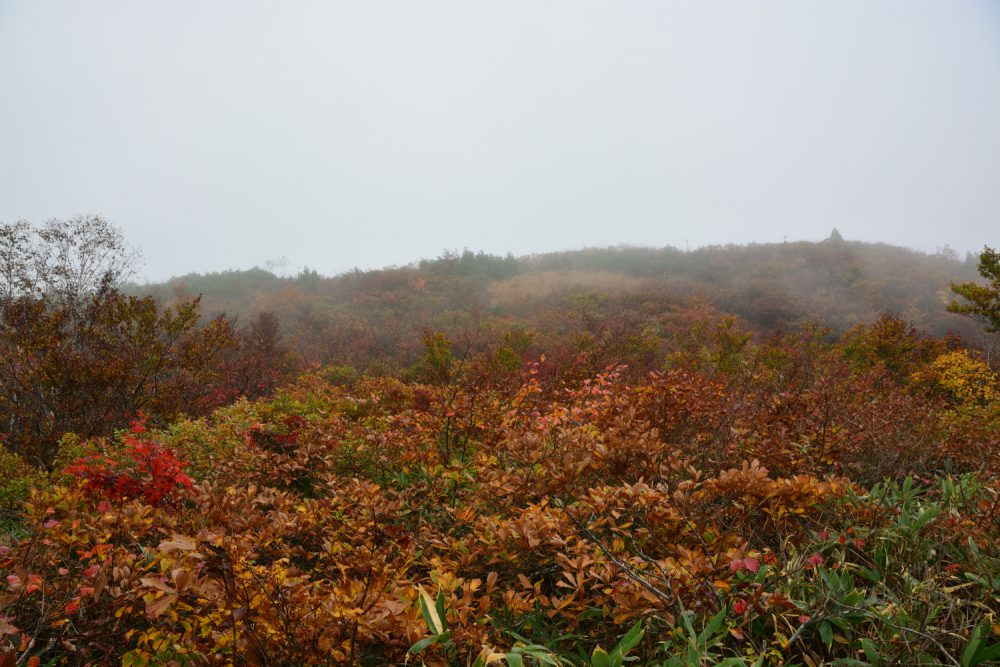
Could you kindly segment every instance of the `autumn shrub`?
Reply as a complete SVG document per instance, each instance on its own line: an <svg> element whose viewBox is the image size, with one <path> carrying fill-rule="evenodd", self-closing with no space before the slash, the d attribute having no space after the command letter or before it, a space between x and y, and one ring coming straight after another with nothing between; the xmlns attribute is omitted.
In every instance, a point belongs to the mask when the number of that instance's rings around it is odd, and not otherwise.
<svg viewBox="0 0 1000 667"><path fill-rule="evenodd" d="M123 645L134 630L144 627L146 615L138 586L149 559L143 554L155 544L162 522L157 510L135 501L114 507L79 488L56 486L49 490L35 491L22 509L21 520L29 534L13 547L0 547L0 569L3 591L0 595L0 655L31 656L58 663L60 655L79 663L104 664L117 661L124 651Z"/></svg>
<svg viewBox="0 0 1000 667"><path fill-rule="evenodd" d="M999 612L997 441L969 415L992 415L996 396L976 393L973 412L962 412L955 396L940 394L939 355L912 360L917 377L892 375L882 363L857 364L813 332L742 343L731 329L722 333L731 354L680 361L661 371L637 373L615 363L589 375L547 372L548 357L525 366L513 386L482 381L480 366L452 366L431 385L371 376L341 385L309 373L266 399L243 401L159 431L132 430L112 439L63 443L65 456L76 458L51 485L32 486L12 504L22 531L0 553L0 656L67 663L182 664L521 664L604 665L614 654L654 665L911 664L985 664L1000 650L990 622Z"/></svg>
<svg viewBox="0 0 1000 667"><path fill-rule="evenodd" d="M871 325L858 324L847 332L840 344L843 356L860 369L867 369L880 365L896 380L902 382L911 374L955 344L955 340L934 338L922 334L911 324L901 318L885 313Z"/></svg>
<svg viewBox="0 0 1000 667"><path fill-rule="evenodd" d="M49 480L44 473L30 465L19 456L0 447L0 544L5 544L20 530L19 511L22 504L29 496L32 489L45 489Z"/></svg>
<svg viewBox="0 0 1000 667"><path fill-rule="evenodd" d="M172 449L187 462L186 473L196 480L210 479L218 469L221 462L231 457L244 437L245 432L258 420L252 406L247 401L239 401L234 404L218 410L209 417L179 420L171 424L166 428L155 432L156 438L166 446Z"/></svg>
<svg viewBox="0 0 1000 667"><path fill-rule="evenodd" d="M997 399L1000 394L1000 384L996 375L987 364L973 357L965 350L957 350L940 354L931 363L911 374L911 382L946 399L959 410L971 410L991 406Z"/></svg>
<svg viewBox="0 0 1000 667"><path fill-rule="evenodd" d="M324 379L334 385L350 385L359 378L359 373L354 367L346 365L331 365L323 368L320 372Z"/></svg>
<svg viewBox="0 0 1000 667"><path fill-rule="evenodd" d="M213 364L220 353L234 343L227 321L220 318L201 326L198 299L164 309L153 299L128 296L105 284L94 293L68 304L45 297L0 300L0 422L6 447L19 453L38 466L53 469L62 435L71 432L85 438L110 435L144 410L161 420L171 419L182 413L207 413L221 404L214 398L216 371Z"/></svg>
<svg viewBox="0 0 1000 667"><path fill-rule="evenodd" d="M154 506L173 501L178 490L191 487L193 480L185 473L186 461L178 458L174 451L160 443L147 432L144 420L140 419L134 422L130 430L123 436L120 449L109 455L93 455L78 459L61 471L82 481L82 488L89 493L114 501L119 501L140 498L148 504Z"/></svg>
<svg viewBox="0 0 1000 667"><path fill-rule="evenodd" d="M832 516L781 557L733 561L731 569L740 573L726 592L731 613L730 634L745 643L756 644L763 637L776 637L781 650L793 649L815 662L836 656L862 664L955 664L972 665L990 662L1000 656L1000 645L987 625L995 607L995 582L1000 571L995 543L982 544L983 534L974 519L983 508L995 504L995 491L985 489L972 478L942 478L939 487L920 487L911 479L879 485L862 496L846 497L841 508L866 507L872 510L866 522L864 511L853 521L837 520Z"/></svg>
<svg viewBox="0 0 1000 667"><path fill-rule="evenodd" d="M45 475L30 465L18 455L0 448L0 510L10 511L16 508L26 499L33 488L38 488L44 485Z"/></svg>

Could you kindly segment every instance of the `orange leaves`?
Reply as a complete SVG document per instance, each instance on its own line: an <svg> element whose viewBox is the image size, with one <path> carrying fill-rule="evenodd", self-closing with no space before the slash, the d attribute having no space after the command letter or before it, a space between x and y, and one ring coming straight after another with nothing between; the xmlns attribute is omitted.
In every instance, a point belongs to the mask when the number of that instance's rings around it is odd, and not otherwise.
<svg viewBox="0 0 1000 667"><path fill-rule="evenodd" d="M537 367L519 388L487 383L441 387L407 384L391 378L361 379L350 388L326 384L319 375L306 377L269 402L243 402L155 437L196 461L200 481L158 508L145 493L123 502L95 501L78 484L37 493L27 508L32 537L0 554L0 573L16 583L0 595L0 618L12 628L38 627L75 646L106 646L99 659L116 663L126 651L148 661L168 662L180 655L229 656L248 664L390 663L403 661L409 646L428 637L420 600L425 589L451 644L426 645L427 664L472 661L484 646L502 645L510 631L585 636L606 644L642 618L676 619L678 607L710 616L743 601L732 628L748 638L751 619L765 612L800 615L796 607L757 580L783 568L806 577L811 549L790 557L821 526L845 535L845 523L874 526L882 519L848 478L829 475L833 471L864 476L866 461L917 460L887 447L904 434L922 434L914 416L927 404L869 375L852 375L848 364L812 354L809 368L790 368L808 354L795 349L760 360L765 369L735 363L732 377L697 365L637 377L616 366L575 384L560 386ZM952 536L974 531L985 545L984 525L962 516L948 525ZM154 440L153 434L132 434L139 444ZM29 595L29 572L42 578Z"/></svg>

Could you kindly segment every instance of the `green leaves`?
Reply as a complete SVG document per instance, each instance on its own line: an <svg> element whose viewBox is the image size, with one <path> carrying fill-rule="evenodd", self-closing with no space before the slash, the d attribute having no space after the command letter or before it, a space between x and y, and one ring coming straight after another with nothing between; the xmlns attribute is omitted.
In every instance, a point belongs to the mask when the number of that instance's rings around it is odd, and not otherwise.
<svg viewBox="0 0 1000 667"><path fill-rule="evenodd" d="M425 638L413 644L409 650L409 653L414 654L418 654L424 650L429 646L447 641L450 637L450 633L442 633L444 634L433 635Z"/></svg>
<svg viewBox="0 0 1000 667"><path fill-rule="evenodd" d="M443 634L447 629L443 590L439 590L436 600L430 597L424 588L420 586L419 591L419 602L422 614L432 634L437 635Z"/></svg>
<svg viewBox="0 0 1000 667"><path fill-rule="evenodd" d="M436 599L431 597L424 588L419 586L418 604L425 622L431 635L414 643L407 652L414 655L418 654L430 646L440 644L447 644L451 638L451 633L447 628L444 591L439 589Z"/></svg>
<svg viewBox="0 0 1000 667"><path fill-rule="evenodd" d="M833 638L833 625L827 620L822 620L817 627L820 636L828 651L832 648Z"/></svg>
<svg viewBox="0 0 1000 667"><path fill-rule="evenodd" d="M622 667L623 663L627 658L628 653L640 643L644 635L641 621L635 624L620 640L613 650L609 653L599 647L594 650L591 656L591 667Z"/></svg>
<svg viewBox="0 0 1000 667"><path fill-rule="evenodd" d="M592 667L613 667L614 664L617 667L608 653L599 647L593 651L591 658L591 663ZM618 665L620 665L621 661L619 656Z"/></svg>
<svg viewBox="0 0 1000 667"><path fill-rule="evenodd" d="M692 621L693 613L683 611L680 615L682 622L683 642L681 646L668 646L666 650L677 653L664 663L664 667L692 667L710 664L715 665L720 663L721 656L717 648L729 634L729 630L725 623L728 610L723 608L709 619L700 632L696 630ZM741 658L731 665L743 665L747 663Z"/></svg>
<svg viewBox="0 0 1000 667"><path fill-rule="evenodd" d="M1000 252L985 246L979 257L978 273L990 283L986 286L971 282L951 283L951 291L965 302L954 300L948 305L948 311L972 317L986 325L986 330L993 333L1000 332Z"/></svg>
<svg viewBox="0 0 1000 667"><path fill-rule="evenodd" d="M991 626L989 622L984 622L974 629L966 646L961 656L961 667L974 667L1000 658L1000 642L989 645L985 644L991 633Z"/></svg>
<svg viewBox="0 0 1000 667"><path fill-rule="evenodd" d="M866 657L873 667L878 667L881 663L881 655L878 647L872 639L865 637L860 640L861 647Z"/></svg>

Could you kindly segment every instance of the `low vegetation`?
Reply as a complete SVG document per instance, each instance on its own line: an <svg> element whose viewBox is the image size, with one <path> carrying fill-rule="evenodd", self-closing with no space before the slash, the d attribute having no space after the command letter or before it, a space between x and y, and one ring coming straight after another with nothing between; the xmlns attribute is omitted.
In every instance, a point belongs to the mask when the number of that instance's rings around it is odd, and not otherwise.
<svg viewBox="0 0 1000 667"><path fill-rule="evenodd" d="M383 664L419 660L429 664L613 664L625 654L648 664L983 664L1000 655L994 624L1000 605L997 466L1000 431L996 375L962 348L919 336L887 318L832 346L812 331L734 347L734 334L720 323L699 347L677 352L667 369L640 375L616 367L573 385L553 381L547 359L527 365L518 384L496 383L485 358L460 365L428 342L427 372L436 383L365 377L340 386L310 373L267 400L241 401L205 417L150 431L140 422L113 438L63 443L62 463L51 476L3 486L5 506L13 509L0 555L5 588L0 600L3 640L9 655L76 664L121 661L125 664ZM9 479L37 473L14 466Z"/></svg>
<svg viewBox="0 0 1000 667"><path fill-rule="evenodd" d="M0 454L0 665L274 665L347 664L668 666L981 665L1000 661L1000 384L985 357L956 338L925 335L899 317L886 316L835 335L815 324L762 336L710 308L685 312L661 338L627 322L589 332L580 320L558 318L544 328L466 329L467 339L428 329L411 344L420 354L399 373L372 374L348 365L318 366L282 383L253 364L280 353L274 321L257 319L242 338L201 364L219 384L226 368L251 369L270 385L227 383L228 397L185 414L142 414L141 406L109 407L109 419L85 434L52 428L59 438L19 439Z"/></svg>

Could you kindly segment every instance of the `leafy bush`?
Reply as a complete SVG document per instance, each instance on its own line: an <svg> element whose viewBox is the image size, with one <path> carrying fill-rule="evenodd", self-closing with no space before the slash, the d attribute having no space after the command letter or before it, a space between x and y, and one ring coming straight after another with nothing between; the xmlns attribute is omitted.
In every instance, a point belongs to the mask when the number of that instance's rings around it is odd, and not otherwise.
<svg viewBox="0 0 1000 667"><path fill-rule="evenodd" d="M157 506L172 501L178 489L191 487L193 481L185 472L186 462L177 458L174 452L155 440L147 433L144 421L140 419L133 423L131 430L124 436L121 450L116 457L95 455L78 459L65 468L63 472L82 481L82 488L90 493L102 496L109 500L118 501L140 498L149 505Z"/></svg>
<svg viewBox="0 0 1000 667"><path fill-rule="evenodd" d="M241 401L200 420L184 420L155 433L138 424L115 440L65 441L63 456L77 458L49 483L41 479L11 496L21 532L0 551L0 653L22 662L158 664L475 664L620 665L785 665L987 664L1000 652L992 622L1000 611L999 490L995 395L976 393L974 419L939 388L941 354L912 355L892 373L882 361L862 362L814 330L753 342L731 324L698 338L664 370L639 375L618 364L588 375L592 356L567 369L567 358L539 360L521 369L514 384L484 380L484 365L451 363L427 385L368 376L337 386L312 373L257 402Z"/></svg>

